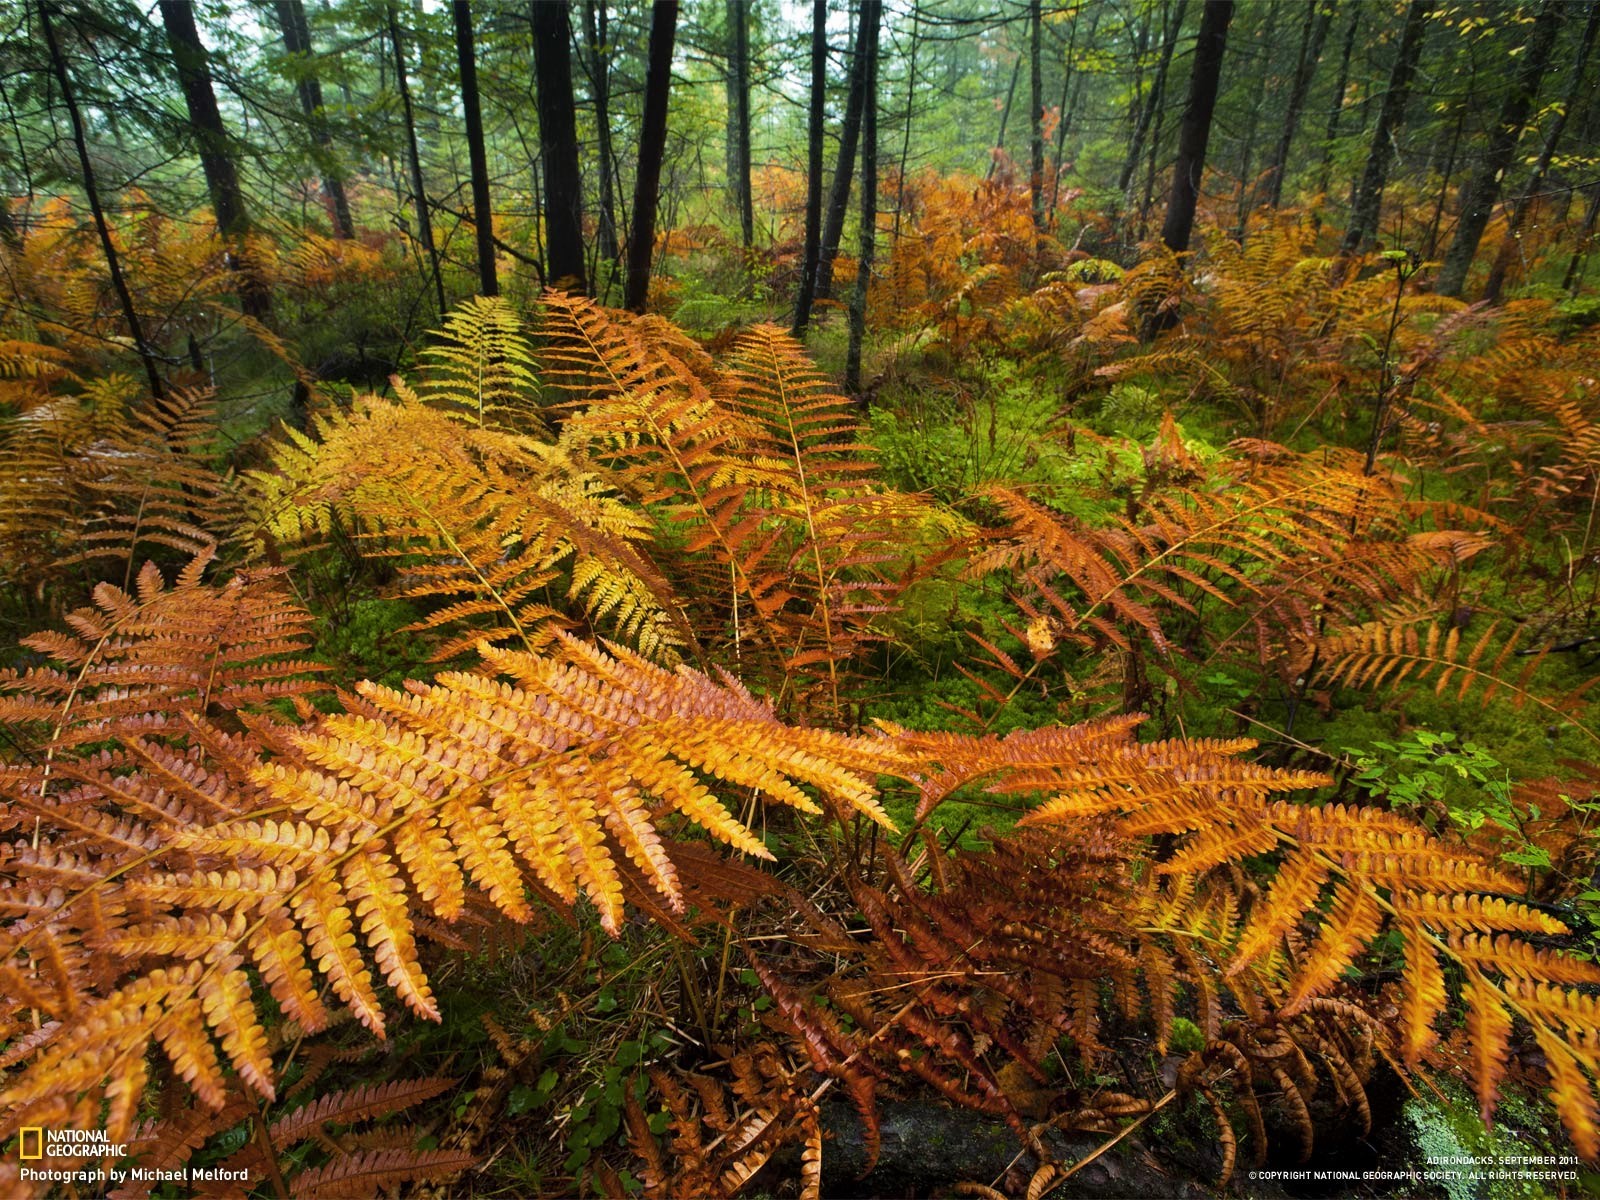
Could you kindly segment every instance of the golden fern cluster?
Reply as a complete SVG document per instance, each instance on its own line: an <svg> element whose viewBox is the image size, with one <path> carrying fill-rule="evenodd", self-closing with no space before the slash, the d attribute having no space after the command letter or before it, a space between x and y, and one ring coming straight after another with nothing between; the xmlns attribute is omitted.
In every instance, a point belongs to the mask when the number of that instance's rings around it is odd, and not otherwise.
<svg viewBox="0 0 1600 1200"><path fill-rule="evenodd" d="M177 1075L212 1107L224 1103L231 1069L261 1095L275 1094L267 1031L250 968L287 1018L309 1032L330 1020L324 985L378 1036L386 1029L378 978L418 1015L439 1018L416 943L417 919L459 917L471 888L516 921L533 917L529 894L567 905L586 895L609 930L618 930L627 887L654 890L676 907L682 892L656 826L679 814L740 851L769 858L764 843L730 813L714 788L758 791L774 803L887 819L873 797L876 776L909 769L892 742L787 726L741 686L558 637L548 657L481 647L486 660L509 678L453 673L405 692L362 684L347 713L315 720L302 701L297 725L271 715L280 698L299 700L312 686L299 652L308 620L271 572L208 588L199 560L170 588L149 568L132 595L102 584L95 606L72 617L73 634L39 634L29 645L60 663L6 678L0 711L30 753L0 770L10 842L0 896L4 1033L23 1069L0 1089L4 1136L27 1124L110 1128L113 1143L128 1136L150 1077L148 1051L159 1045Z"/></svg>

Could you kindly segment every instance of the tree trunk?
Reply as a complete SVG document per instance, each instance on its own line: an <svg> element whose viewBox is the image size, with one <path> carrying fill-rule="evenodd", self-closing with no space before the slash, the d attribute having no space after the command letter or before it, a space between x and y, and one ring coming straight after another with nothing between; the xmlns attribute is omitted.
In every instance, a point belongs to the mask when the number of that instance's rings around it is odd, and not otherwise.
<svg viewBox="0 0 1600 1200"><path fill-rule="evenodd" d="M804 338L814 300L820 257L827 45L826 40L826 0L813 0L811 48L811 87L808 126L808 168L804 247L801 278L791 333L796 338Z"/></svg>
<svg viewBox="0 0 1600 1200"><path fill-rule="evenodd" d="M1572 76L1562 104L1554 115L1538 160L1512 212L1486 286L1485 299L1492 303L1499 303L1527 214L1543 182L1573 108L1580 103L1585 92L1585 78L1589 57L1600 26L1600 0L1591 0L1588 16L1572 66Z"/></svg>
<svg viewBox="0 0 1600 1200"><path fill-rule="evenodd" d="M1253 159L1262 106L1268 92L1267 77L1264 71L1263 76L1254 91L1241 147L1239 204L1237 213L1236 240L1243 244L1246 234L1247 221L1255 191L1252 175ZM1258 31L1257 38L1262 47L1262 62L1270 62L1276 30L1276 21L1279 9L1278 0L1270 0L1262 29Z"/></svg>
<svg viewBox="0 0 1600 1200"><path fill-rule="evenodd" d="M1325 197L1330 185L1335 145L1339 131L1349 77L1349 68L1362 11L1361 3L1352 3L1350 7L1350 18L1344 36L1339 70L1335 82L1324 141L1324 148L1317 191Z"/></svg>
<svg viewBox="0 0 1600 1200"><path fill-rule="evenodd" d="M1339 249L1341 257L1364 252L1375 241L1382 197L1393 152L1393 137L1405 110L1410 84L1420 56L1427 19L1433 7L1433 0L1410 0L1395 61L1379 113L1363 175L1352 196L1350 219Z"/></svg>
<svg viewBox="0 0 1600 1200"><path fill-rule="evenodd" d="M609 107L610 96L608 18L604 0L584 0L585 25L589 52L589 69L598 140L598 176L600 208L597 233L598 249L603 260L614 264L620 256L615 215L613 153Z"/></svg>
<svg viewBox="0 0 1600 1200"><path fill-rule="evenodd" d="M414 207L418 222L419 238L427 255L435 289L439 315L442 321L448 307L443 284L439 257L434 239L430 212L422 170L403 44L396 8L392 3L387 6L389 33L394 54L397 88L402 101L402 110L408 146Z"/></svg>
<svg viewBox="0 0 1600 1200"><path fill-rule="evenodd" d="M481 294L485 296L499 295L489 180L477 84L471 8L468 0L452 0L452 15L457 46L460 79L470 163L474 221Z"/></svg>
<svg viewBox="0 0 1600 1200"><path fill-rule="evenodd" d="M1163 103L1167 74L1186 13L1188 0L1178 0L1176 11L1164 31L1163 42L1149 96L1141 109L1139 123L1135 130L1119 176L1115 201L1132 207L1128 192L1154 121ZM1163 15L1167 17L1164 6Z"/></svg>
<svg viewBox="0 0 1600 1200"><path fill-rule="evenodd" d="M1502 179L1509 169L1549 59L1562 17L1562 0L1542 0L1510 91L1505 98L1497 121L1492 128L1487 153L1466 187L1454 238L1445 254L1434 291L1443 296L1460 297L1483 233L1499 197Z"/></svg>
<svg viewBox="0 0 1600 1200"><path fill-rule="evenodd" d="M868 292L875 252L877 209L877 92L880 3L864 4L861 19L864 36L860 50L865 56L865 96L862 119L859 254L856 279L849 310L849 332L845 378L846 393L864 399L861 383L861 360Z"/></svg>
<svg viewBox="0 0 1600 1200"><path fill-rule="evenodd" d="M105 258L113 290L117 297L131 340L145 370L153 398L164 399L164 388L155 360L145 339L131 294L121 270L120 262L100 199L95 175L88 151L84 128L65 60L55 36L50 14L50 0L43 0L39 7L41 31L50 57L52 70L61 89L62 99L68 113L81 172L83 185Z"/></svg>
<svg viewBox="0 0 1600 1200"><path fill-rule="evenodd" d="M1233 0L1206 0L1197 37L1188 98L1180 123L1178 149L1172 184L1161 239L1172 252L1181 254L1188 250L1210 134L1228 28L1234 9Z"/></svg>
<svg viewBox="0 0 1600 1200"><path fill-rule="evenodd" d="M309 30L302 0L276 0L276 8L281 34L288 52L308 60L298 67L297 89L301 107L323 160L319 163L324 200L335 236L341 239L354 238L354 227L344 183L337 171L332 137L326 123L320 80L308 67L312 54Z"/></svg>
<svg viewBox="0 0 1600 1200"><path fill-rule="evenodd" d="M1562 281L1562 289L1568 292L1569 296L1576 297L1588 255L1600 215L1600 185L1597 185L1586 209L1583 223Z"/></svg>
<svg viewBox="0 0 1600 1200"><path fill-rule="evenodd" d="M847 102L840 133L840 149L827 207L818 269L817 297L824 300L832 295L834 260L838 252L847 211L865 97L866 73L863 52L867 25L877 27L882 0L861 0L849 79Z"/></svg>
<svg viewBox="0 0 1600 1200"><path fill-rule="evenodd" d="M1042 66L1041 61L1042 0L1030 0L1029 20L1030 24L1030 188L1033 221L1036 230L1043 230L1045 225L1044 164Z"/></svg>
<svg viewBox="0 0 1600 1200"><path fill-rule="evenodd" d="M740 222L742 245L748 251L754 240L753 200L751 181L751 151L748 0L726 0L730 39L728 87L730 149L728 155L732 188Z"/></svg>
<svg viewBox="0 0 1600 1200"><path fill-rule="evenodd" d="M543 167L548 280L551 285L582 293L587 292L582 229L582 191L569 49L570 29L568 0L531 0L531 11L541 158Z"/></svg>
<svg viewBox="0 0 1600 1200"><path fill-rule="evenodd" d="M633 218L628 241L625 307L634 313L645 312L650 277L661 171L665 150L671 71L679 3L675 0L654 0L652 6L644 101L633 204Z"/></svg>
<svg viewBox="0 0 1600 1200"><path fill-rule="evenodd" d="M238 275L240 304L247 315L258 320L271 319L271 294L249 260L243 240L249 229L248 212L214 93L206 51L197 31L192 4L185 0L160 0L159 6L170 51L173 56L214 213L226 248L230 266Z"/></svg>
<svg viewBox="0 0 1600 1200"><path fill-rule="evenodd" d="M998 131L985 176L986 180L992 178L998 161L999 155L1004 152L1006 137L1016 89L1020 76L1022 61L1020 55L1014 65L1001 113L1001 118Z"/></svg>
<svg viewBox="0 0 1600 1200"><path fill-rule="evenodd" d="M1323 45L1334 14L1333 0L1308 0L1308 9L1283 126L1269 168L1268 205L1275 210L1280 207L1288 159L1303 107L1313 81Z"/></svg>
<svg viewBox="0 0 1600 1200"><path fill-rule="evenodd" d="M896 206L894 219L892 252L899 246L912 128L912 123L917 84L917 61L920 39L920 7L913 4L906 87L906 101L904 113L903 137L896 183Z"/></svg>
<svg viewBox="0 0 1600 1200"><path fill-rule="evenodd" d="M1456 117L1449 140L1441 176L1439 191L1429 228L1423 253L1424 261L1432 261L1436 254L1439 232L1446 203L1448 198L1450 183L1455 171L1460 141L1463 133L1466 111L1465 104L1457 107Z"/></svg>

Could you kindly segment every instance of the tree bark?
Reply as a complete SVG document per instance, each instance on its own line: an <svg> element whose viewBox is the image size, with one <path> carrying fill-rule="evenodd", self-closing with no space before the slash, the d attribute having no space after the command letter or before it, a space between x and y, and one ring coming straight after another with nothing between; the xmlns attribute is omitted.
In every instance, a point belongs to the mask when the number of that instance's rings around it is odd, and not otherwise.
<svg viewBox="0 0 1600 1200"><path fill-rule="evenodd" d="M1030 28L1030 190L1033 220L1036 230L1043 230L1045 225L1044 162L1042 67L1041 60L1042 0L1030 0L1029 20Z"/></svg>
<svg viewBox="0 0 1600 1200"><path fill-rule="evenodd" d="M1280 208L1285 175L1290 152L1301 114L1315 74L1322 48L1334 14L1333 0L1308 0L1308 10L1282 129L1269 167L1268 205L1275 210Z"/></svg>
<svg viewBox="0 0 1600 1200"><path fill-rule="evenodd" d="M582 193L570 57L569 0L531 0L531 11L541 158L543 170L548 281L551 285L586 294L587 288L582 227Z"/></svg>
<svg viewBox="0 0 1600 1200"><path fill-rule="evenodd" d="M1163 243L1174 253L1183 253L1188 250L1210 134L1228 29L1234 7L1232 0L1206 0L1197 37L1188 98L1180 123L1177 159L1162 234Z"/></svg>
<svg viewBox="0 0 1600 1200"><path fill-rule="evenodd" d="M477 82L471 7L468 0L453 0L452 9L471 174L471 186L481 295L496 297L499 293L490 189Z"/></svg>
<svg viewBox="0 0 1600 1200"><path fill-rule="evenodd" d="M1394 147L1393 138L1404 112L1423 44L1426 21L1433 7L1433 0L1410 0L1395 61L1379 113L1363 175L1352 196L1350 219L1339 249L1340 255L1345 257L1366 251L1374 241L1377 230L1382 196Z"/></svg>
<svg viewBox="0 0 1600 1200"><path fill-rule="evenodd" d="M865 98L866 71L863 52L867 28L870 24L875 30L880 18L881 0L861 0L849 79L847 102L840 133L840 149L827 206L818 268L817 297L823 299L831 297L833 287L833 264L839 248L848 206Z"/></svg>
<svg viewBox="0 0 1600 1200"><path fill-rule="evenodd" d="M1499 196L1503 177L1510 166L1544 74L1562 17L1560 0L1543 0L1535 19L1516 74L1490 136L1488 150L1468 184L1462 199L1455 235L1445 255L1434 287L1437 294L1459 298L1483 234Z"/></svg>
<svg viewBox="0 0 1600 1200"><path fill-rule="evenodd" d="M862 51L865 55L865 97L862 117L859 256L855 284L849 310L849 332L845 378L846 393L864 399L861 384L861 362L868 292L875 253L877 209L877 93L880 4L863 5L861 21L864 35Z"/></svg>
<svg viewBox="0 0 1600 1200"><path fill-rule="evenodd" d="M584 0L585 27L589 52L589 70L597 131L599 164L598 173L600 211L598 217L597 242L601 259L614 264L620 256L615 215L615 187L609 105L610 96L608 18L604 0Z"/></svg>
<svg viewBox="0 0 1600 1200"><path fill-rule="evenodd" d="M1432 261L1436 253L1439 233L1452 179L1454 175L1460 142L1463 134L1466 111L1465 104L1457 107L1456 117L1448 143L1442 170L1439 189L1423 252L1424 261Z"/></svg>
<svg viewBox="0 0 1600 1200"><path fill-rule="evenodd" d="M727 16L730 38L728 84L730 151L728 156L732 188L740 222L742 245L748 251L754 240L753 201L751 179L751 147L748 0L727 0Z"/></svg>
<svg viewBox="0 0 1600 1200"><path fill-rule="evenodd" d="M1572 66L1572 76L1562 104L1555 114L1535 166L1512 212L1486 286L1485 299L1492 303L1499 303L1526 216L1545 178L1573 108L1580 103L1585 92L1585 79L1588 62L1600 25L1600 0L1591 0L1588 16Z"/></svg>
<svg viewBox="0 0 1600 1200"><path fill-rule="evenodd" d="M661 170L665 151L671 71L679 3L675 0L655 0L652 4L643 114L633 204L633 218L628 242L625 308L639 314L645 312L651 269Z"/></svg>
<svg viewBox="0 0 1600 1200"><path fill-rule="evenodd" d="M1014 65L1001 113L1001 118L998 131L985 176L986 180L992 178L998 161L999 155L1004 152L1006 137L1016 89L1020 76L1022 61L1020 55Z"/></svg>
<svg viewBox="0 0 1600 1200"><path fill-rule="evenodd" d="M96 178L88 151L84 127L65 60L55 36L50 14L50 0L43 0L38 7L41 29L50 58L52 70L61 89L63 102L68 112L85 191L107 265L112 287L117 297L131 340L145 370L152 395L157 400L164 399L164 387L152 353L145 340L132 296L121 270L120 263L100 199Z"/></svg>
<svg viewBox="0 0 1600 1200"><path fill-rule="evenodd" d="M388 24L396 71L397 89L401 98L409 155L414 208L417 216L419 237L427 256L435 288L439 317L443 319L448 307L443 283L439 256L433 234L431 216L420 159L420 154L402 39L396 7L392 2L387 7Z"/></svg>
<svg viewBox="0 0 1600 1200"><path fill-rule="evenodd" d="M168 45L173 56L191 127L193 129L212 207L227 250L229 265L237 275L241 305L246 315L259 320L271 319L271 294L250 261L242 240L249 231L248 211L214 92L207 54L196 27L192 4L185 0L160 0L159 5Z"/></svg>
<svg viewBox="0 0 1600 1200"><path fill-rule="evenodd" d="M811 47L811 87L808 126L808 166L805 235L801 278L791 335L797 338L804 339L813 303L820 261L825 102L826 98L826 0L813 0Z"/></svg>
<svg viewBox="0 0 1600 1200"><path fill-rule="evenodd" d="M298 68L297 91L303 113L322 159L319 164L324 200L335 237L348 240L354 237L354 227L344 183L337 171L332 136L327 126L320 80L310 69L312 50L309 29L302 0L276 0L275 6L281 34L288 52L307 60Z"/></svg>

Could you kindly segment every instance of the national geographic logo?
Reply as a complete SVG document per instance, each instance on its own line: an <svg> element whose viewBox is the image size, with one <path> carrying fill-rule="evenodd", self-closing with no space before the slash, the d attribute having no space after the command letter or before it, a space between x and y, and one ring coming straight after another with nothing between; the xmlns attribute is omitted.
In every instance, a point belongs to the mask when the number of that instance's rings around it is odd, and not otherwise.
<svg viewBox="0 0 1600 1200"><path fill-rule="evenodd" d="M24 1127L19 1130L18 1158L23 1161L35 1161L48 1157L55 1159L88 1158L104 1158L119 1159L128 1156L127 1143L112 1144L106 1130L50 1129L39 1127Z"/></svg>

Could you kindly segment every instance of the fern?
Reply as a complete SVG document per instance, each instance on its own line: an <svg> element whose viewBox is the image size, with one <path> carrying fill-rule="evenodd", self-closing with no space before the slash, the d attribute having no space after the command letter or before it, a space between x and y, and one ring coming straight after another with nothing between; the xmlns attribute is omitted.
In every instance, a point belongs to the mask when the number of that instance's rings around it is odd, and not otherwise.
<svg viewBox="0 0 1600 1200"><path fill-rule="evenodd" d="M468 427L403 393L398 404L367 397L348 411L320 418L314 436L288 433L270 449L275 469L246 475L251 540L259 553L278 543L309 545L342 527L353 529L368 554L400 559L405 571L400 594L447 601L414 628L447 633L435 655L440 661L472 649L480 639L537 650L563 621L550 588L565 576L565 591L587 614L653 655L668 656L692 641L666 582L639 546L649 526L563 444L552 446L501 431Z"/></svg>
<svg viewBox="0 0 1600 1200"><path fill-rule="evenodd" d="M534 355L522 331L522 320L509 304L499 297L472 297L447 314L435 342L421 353L428 368L417 390L420 397L434 407L463 417L475 426L525 430L543 425L536 408L537 383Z"/></svg>

